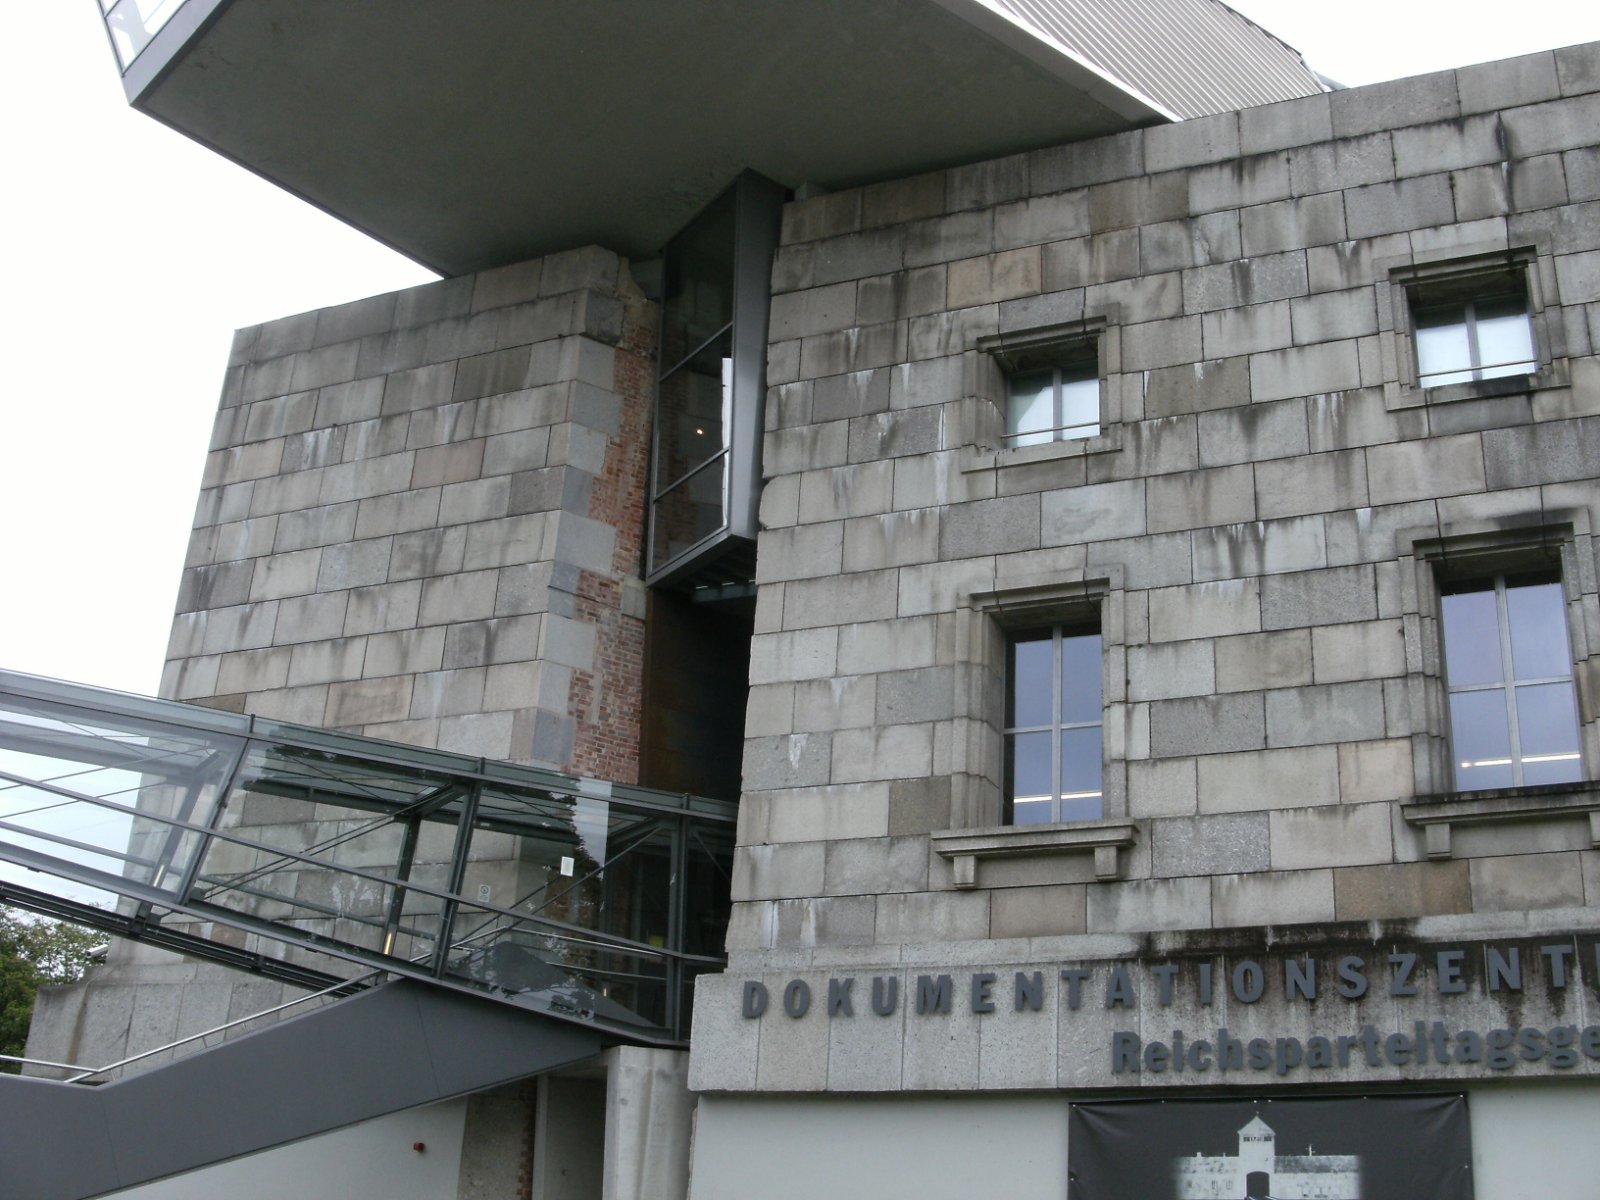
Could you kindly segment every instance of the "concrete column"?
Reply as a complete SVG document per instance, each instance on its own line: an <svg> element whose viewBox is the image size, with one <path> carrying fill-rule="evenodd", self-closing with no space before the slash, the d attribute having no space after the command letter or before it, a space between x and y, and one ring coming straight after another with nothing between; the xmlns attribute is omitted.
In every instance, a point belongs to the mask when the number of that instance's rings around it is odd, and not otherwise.
<svg viewBox="0 0 1600 1200"><path fill-rule="evenodd" d="M691 1131L696 1099L687 1086L688 1052L634 1047L615 1047L604 1054L607 1071L603 1200L683 1200L687 1196Z"/></svg>

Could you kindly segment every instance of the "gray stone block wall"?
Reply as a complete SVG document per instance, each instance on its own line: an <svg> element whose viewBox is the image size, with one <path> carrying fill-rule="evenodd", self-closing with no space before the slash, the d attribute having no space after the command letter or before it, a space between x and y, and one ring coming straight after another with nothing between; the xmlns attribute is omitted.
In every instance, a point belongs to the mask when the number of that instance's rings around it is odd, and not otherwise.
<svg viewBox="0 0 1600 1200"><path fill-rule="evenodd" d="M648 400L640 386L653 359L653 314L615 255L593 247L244 329L237 335L208 460L162 686L168 697L428 746L622 779L636 778L638 679L606 667L643 638L637 580ZM580 727L587 712L602 707L634 714L598 735Z"/></svg>
<svg viewBox="0 0 1600 1200"><path fill-rule="evenodd" d="M1432 858L1401 806L1450 789L1434 577L1442 554L1546 531L1560 543L1590 779L1600 767L1600 619L1592 529L1600 511L1600 369L1594 360L1600 232L1594 169L1600 47L1589 46L1270 106L791 203L775 268L763 522L732 954L738 973L945 959L1005 962L1015 939L1568 908L1600 904L1600 859L1582 815L1459 828L1449 858ZM1106 815L1137 827L1110 880L1084 852L981 859L966 890L930 835L999 825L1001 629L1034 594L1079 586L1096 593L1104 632ZM1425 396L1413 384L1397 272L1496 251L1525 256L1542 362L1534 387L1504 395ZM1113 327L1119 349L1104 381L1110 427L1092 444L1002 448L994 374L979 341L1088 317ZM749 1087L816 1088L814 1046L762 1059ZM974 199L972 178L1009 179L1004 198ZM704 1053L729 1054L740 1032L718 1028ZM972 1070L937 1086L982 1086Z"/></svg>

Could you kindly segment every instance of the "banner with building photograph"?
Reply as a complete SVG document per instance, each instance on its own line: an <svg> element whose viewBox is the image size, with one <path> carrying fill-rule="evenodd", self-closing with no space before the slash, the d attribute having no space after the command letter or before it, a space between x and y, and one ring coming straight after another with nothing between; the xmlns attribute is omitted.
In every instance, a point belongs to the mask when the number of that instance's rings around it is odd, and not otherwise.
<svg viewBox="0 0 1600 1200"><path fill-rule="evenodd" d="M1069 1121L1069 1200L1103 1200L1133 1196L1145 1200L1416 1200L1472 1200L1471 1152L1467 1105L1462 1094L1301 1099L1221 1100L1159 1100L1072 1104Z"/></svg>

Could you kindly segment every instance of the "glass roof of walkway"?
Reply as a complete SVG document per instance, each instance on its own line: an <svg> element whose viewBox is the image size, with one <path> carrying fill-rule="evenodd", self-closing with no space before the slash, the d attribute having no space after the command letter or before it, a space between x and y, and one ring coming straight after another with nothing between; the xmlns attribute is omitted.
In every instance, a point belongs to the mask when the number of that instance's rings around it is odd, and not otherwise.
<svg viewBox="0 0 1600 1200"><path fill-rule="evenodd" d="M692 979L721 966L736 806L729 802L613 784L0 671L0 865L0 900L313 988L358 974L348 964L461 989L645 1042L685 1041Z"/></svg>

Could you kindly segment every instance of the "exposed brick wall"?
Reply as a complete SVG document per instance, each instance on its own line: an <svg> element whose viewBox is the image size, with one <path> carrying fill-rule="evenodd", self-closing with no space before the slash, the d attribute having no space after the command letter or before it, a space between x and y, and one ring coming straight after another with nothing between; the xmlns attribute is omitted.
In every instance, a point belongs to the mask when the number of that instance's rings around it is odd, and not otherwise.
<svg viewBox="0 0 1600 1200"><path fill-rule="evenodd" d="M578 722L573 753L573 771L626 784L638 782L643 679L644 627L641 589L635 594L636 611L629 613L624 581L639 578L649 464L649 424L654 388L657 309L638 296L628 299L622 337L616 351L614 392L622 398L623 407L617 435L609 441L602 471L594 482L588 516L612 526L617 533L611 578L587 571L580 572L574 615L597 628L593 671L574 671L569 690L569 711Z"/></svg>

